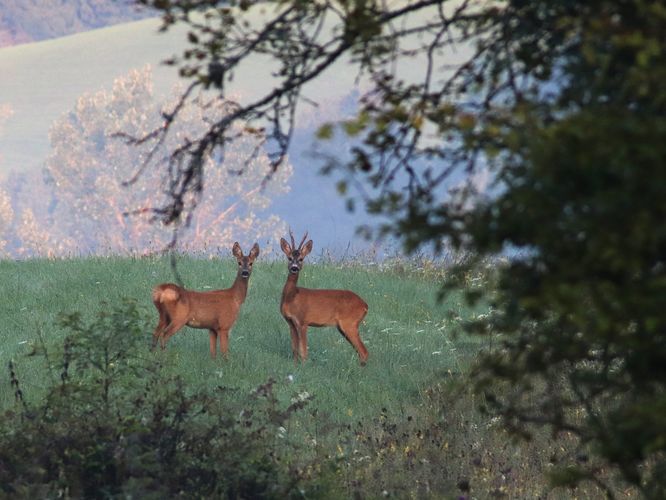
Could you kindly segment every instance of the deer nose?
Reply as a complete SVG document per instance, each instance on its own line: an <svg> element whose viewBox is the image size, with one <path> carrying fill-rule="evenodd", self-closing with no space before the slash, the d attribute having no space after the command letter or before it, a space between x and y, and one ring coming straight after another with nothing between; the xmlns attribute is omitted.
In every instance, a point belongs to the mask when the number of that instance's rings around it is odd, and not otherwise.
<svg viewBox="0 0 666 500"><path fill-rule="evenodd" d="M299 271L299 267L296 265L291 265L289 269L291 273L297 273Z"/></svg>
<svg viewBox="0 0 666 500"><path fill-rule="evenodd" d="M249 277L250 273L248 270L245 269L241 271L241 275L244 279L245 278Z"/></svg>

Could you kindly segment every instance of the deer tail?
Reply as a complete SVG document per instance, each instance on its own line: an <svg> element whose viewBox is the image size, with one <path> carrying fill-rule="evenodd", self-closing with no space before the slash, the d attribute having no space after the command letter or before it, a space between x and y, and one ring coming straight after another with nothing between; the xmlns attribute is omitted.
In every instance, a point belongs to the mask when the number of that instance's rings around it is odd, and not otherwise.
<svg viewBox="0 0 666 500"><path fill-rule="evenodd" d="M159 285L153 289L152 294L152 299L155 304L177 301L180 296L178 289L172 286L164 285Z"/></svg>

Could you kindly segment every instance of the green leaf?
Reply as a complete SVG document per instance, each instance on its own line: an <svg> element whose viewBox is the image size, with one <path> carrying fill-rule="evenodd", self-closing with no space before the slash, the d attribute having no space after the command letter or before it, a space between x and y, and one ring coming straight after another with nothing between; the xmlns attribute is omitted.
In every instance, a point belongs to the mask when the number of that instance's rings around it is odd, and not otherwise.
<svg viewBox="0 0 666 500"><path fill-rule="evenodd" d="M334 129L332 123L326 123L319 127L316 133L317 138L323 140L328 140L332 138L334 133Z"/></svg>

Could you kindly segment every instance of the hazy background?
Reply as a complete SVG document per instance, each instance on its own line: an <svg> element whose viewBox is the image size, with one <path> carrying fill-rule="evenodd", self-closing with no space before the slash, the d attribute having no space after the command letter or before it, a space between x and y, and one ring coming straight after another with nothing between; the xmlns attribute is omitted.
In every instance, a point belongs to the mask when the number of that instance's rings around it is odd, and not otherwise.
<svg viewBox="0 0 666 500"><path fill-rule="evenodd" d="M147 19L45 41L0 48L0 105L10 105L12 112L0 134L0 173L42 169L50 147L48 133L55 119L72 109L80 95L111 86L114 78L122 76L130 70L150 64L153 70L156 93L165 93L178 81L176 68L163 66L160 62L183 49L183 31L176 29L167 33L158 33L159 20ZM334 86L324 81L316 82L307 96L321 103L318 109L304 110L305 115L295 137L290 156L295 171L290 183L291 192L276 199L272 210L299 234L307 229L320 249L325 247L337 253L344 252L348 245L364 246L363 242L354 236L355 225L368 219L361 213L349 214L331 179L317 175L320 165L309 155L318 116L330 119L340 116L341 110L338 106L354 92L353 73L337 72ZM252 77L252 68L248 68L246 75L238 75L236 92L249 99L262 89L255 86L264 80Z"/></svg>
<svg viewBox="0 0 666 500"><path fill-rule="evenodd" d="M186 82L177 78L177 69L160 64L167 58L181 53L186 44L185 30L177 28L158 34L160 21L128 2L108 0L69 0L56 2L48 0L1 0L0 5L0 48L0 90L0 179L11 173L35 173L44 168L45 160L51 153L49 134L55 121L72 111L82 96L112 87L114 81L134 69L152 67L156 95L167 94L174 84ZM356 107L356 99L364 89L358 85L356 73L341 62L307 86L303 96L319 105L302 104L289 158L293 169L289 184L289 193L276 196L269 210L295 231L297 237L307 230L315 242L315 254L325 248L336 255L376 247L354 235L356 226L373 222L358 203L355 213L348 213L343 198L337 193L334 178L319 176L322 163L312 155L315 131L322 123L351 115ZM246 66L235 75L234 100L251 99L271 86L267 62L257 60ZM32 181L15 179L5 187L7 203L16 203L20 184L21 196L26 198ZM345 155L348 146L338 137L335 142L323 146L337 155ZM407 74L419 72L419 62L413 60ZM382 251L394 251L393 245L383 242ZM36 225L40 222L39 210L33 210ZM31 238L44 239L36 229ZM43 209L42 218L48 218L49 209ZM15 226L19 217L14 209Z"/></svg>

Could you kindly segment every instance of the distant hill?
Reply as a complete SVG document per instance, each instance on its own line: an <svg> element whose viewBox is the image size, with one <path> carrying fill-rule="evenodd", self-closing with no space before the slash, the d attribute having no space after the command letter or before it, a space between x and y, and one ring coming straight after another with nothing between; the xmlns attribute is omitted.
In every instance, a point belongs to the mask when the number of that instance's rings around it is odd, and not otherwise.
<svg viewBox="0 0 666 500"><path fill-rule="evenodd" d="M55 119L71 110L81 95L110 87L116 77L125 75L129 70L149 64L153 67L156 94L164 94L179 80L176 69L159 64L164 60L181 51L186 42L186 30L177 28L166 33L159 33L160 19L151 18L39 42L0 48L0 104L11 108L12 114L0 132L0 178L10 171L19 172L34 171L41 168L50 150L48 132ZM354 227L369 220L363 213L352 215L345 211L344 200L336 193L335 180L318 176L320 165L309 153L318 121L335 118L350 111L356 92L354 85L355 73L342 66L331 72L336 78L322 78L312 83L306 96L321 103L318 109L302 105L304 115L295 134L290 159L295 169L291 185L291 193L278 199L273 206L274 212L284 219L298 235L308 229L316 245L316 253L325 247L339 255L344 254L349 244L362 245L354 236ZM243 100L256 96L272 83L266 77L266 63L260 60L237 73L232 91L236 99ZM335 144L333 148L340 152L347 150L344 144Z"/></svg>
<svg viewBox="0 0 666 500"><path fill-rule="evenodd" d="M2 0L0 8L0 47L8 46L50 39L148 17L151 13L145 9L141 9L130 0Z"/></svg>
<svg viewBox="0 0 666 500"><path fill-rule="evenodd" d="M110 87L116 77L123 76L130 70L150 64L154 67L156 91L163 93L179 80L173 68L162 66L160 62L182 49L184 35L176 30L167 34L158 34L160 20L153 18L80 33L56 39L4 48L0 48L0 105L10 106L13 113L0 132L0 171L39 168L49 152L48 132L54 120L71 109L83 94Z"/></svg>

